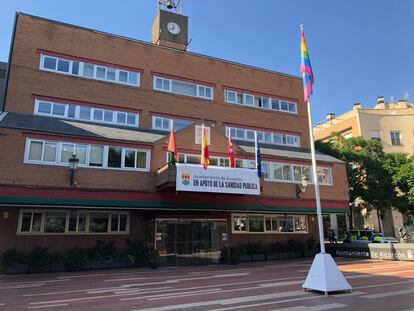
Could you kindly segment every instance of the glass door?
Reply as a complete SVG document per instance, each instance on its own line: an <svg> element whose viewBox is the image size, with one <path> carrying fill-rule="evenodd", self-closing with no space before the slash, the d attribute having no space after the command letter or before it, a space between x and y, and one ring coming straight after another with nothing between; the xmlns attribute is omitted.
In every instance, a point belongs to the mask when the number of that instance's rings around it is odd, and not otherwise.
<svg viewBox="0 0 414 311"><path fill-rule="evenodd" d="M218 263L220 259L220 253L222 248L227 245L227 222L224 220L194 220L176 219L172 220L166 219L157 219L155 223L156 227L155 239L157 248L160 252L163 261L167 264L179 265L200 264Z"/></svg>

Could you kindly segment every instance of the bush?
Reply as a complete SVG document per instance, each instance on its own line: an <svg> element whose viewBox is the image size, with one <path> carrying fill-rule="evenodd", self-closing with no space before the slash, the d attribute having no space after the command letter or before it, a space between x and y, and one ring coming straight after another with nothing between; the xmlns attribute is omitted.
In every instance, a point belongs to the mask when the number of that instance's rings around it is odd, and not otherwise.
<svg viewBox="0 0 414 311"><path fill-rule="evenodd" d="M18 251L15 249L10 249L1 255L1 263L4 268L11 267L17 264L26 264L27 262L27 256L24 252Z"/></svg>
<svg viewBox="0 0 414 311"><path fill-rule="evenodd" d="M270 245L270 249L271 253L280 253L285 252L287 251L287 247L286 245L279 242L275 242Z"/></svg>
<svg viewBox="0 0 414 311"><path fill-rule="evenodd" d="M147 260L150 262L159 262L160 260L160 254L158 250L154 248L153 249L149 249L148 251L148 255Z"/></svg>
<svg viewBox="0 0 414 311"><path fill-rule="evenodd" d="M302 241L298 240L290 239L287 244L287 249L288 247L289 252L294 253L303 253L303 252L305 249L305 245Z"/></svg>
<svg viewBox="0 0 414 311"><path fill-rule="evenodd" d="M127 242L128 248L126 252L128 258L130 262L135 264L138 263L145 263L148 259L149 255L149 251L144 242L140 240L138 240L132 241L128 239Z"/></svg>
<svg viewBox="0 0 414 311"><path fill-rule="evenodd" d="M239 260L240 252L238 247L230 247L229 252L229 260L230 264L238 264Z"/></svg>
<svg viewBox="0 0 414 311"><path fill-rule="evenodd" d="M116 257L117 253L117 249L114 241L112 241L106 244L103 242L99 240L97 240L96 245L92 248L88 250L88 258L91 260L97 260L95 261L104 260L112 260Z"/></svg>
<svg viewBox="0 0 414 311"><path fill-rule="evenodd" d="M260 243L248 243L244 245L242 245L243 250L244 248L244 253L250 256L251 257L251 261L253 261L254 254L255 255L263 254L264 252L264 248L262 244Z"/></svg>
<svg viewBox="0 0 414 311"><path fill-rule="evenodd" d="M316 244L316 239L312 236L307 239L306 244L307 250L312 251L313 251L317 248L315 248Z"/></svg>
<svg viewBox="0 0 414 311"><path fill-rule="evenodd" d="M75 248L70 250L65 253L63 259L65 267L70 271L76 271L81 270L86 262L88 257L86 251L82 249L78 248Z"/></svg>
<svg viewBox="0 0 414 311"><path fill-rule="evenodd" d="M28 257L28 261L30 265L30 272L43 272L48 271L50 263L52 258L48 247L44 247L36 246L29 255Z"/></svg>
<svg viewBox="0 0 414 311"><path fill-rule="evenodd" d="M227 246L224 246L221 250L220 258L220 262L223 263L227 264L229 261L229 250Z"/></svg>

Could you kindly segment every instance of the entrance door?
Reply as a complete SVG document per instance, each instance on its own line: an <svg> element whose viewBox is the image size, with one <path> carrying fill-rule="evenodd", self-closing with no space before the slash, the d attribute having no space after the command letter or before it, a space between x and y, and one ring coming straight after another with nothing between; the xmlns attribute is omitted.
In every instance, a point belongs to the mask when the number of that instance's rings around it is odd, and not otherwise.
<svg viewBox="0 0 414 311"><path fill-rule="evenodd" d="M156 246L160 253L165 263L175 265L202 264L218 263L220 259L220 253L222 248L227 245L227 222L224 220L211 220L157 219L155 223L156 225Z"/></svg>

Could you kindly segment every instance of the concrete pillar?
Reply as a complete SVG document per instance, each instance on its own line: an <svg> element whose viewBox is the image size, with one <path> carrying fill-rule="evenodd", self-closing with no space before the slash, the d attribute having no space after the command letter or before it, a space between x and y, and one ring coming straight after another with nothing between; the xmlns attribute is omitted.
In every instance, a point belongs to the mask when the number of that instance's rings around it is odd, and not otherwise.
<svg viewBox="0 0 414 311"><path fill-rule="evenodd" d="M338 225L337 216L336 214L330 214L330 219L331 229L333 229L337 238L339 237Z"/></svg>

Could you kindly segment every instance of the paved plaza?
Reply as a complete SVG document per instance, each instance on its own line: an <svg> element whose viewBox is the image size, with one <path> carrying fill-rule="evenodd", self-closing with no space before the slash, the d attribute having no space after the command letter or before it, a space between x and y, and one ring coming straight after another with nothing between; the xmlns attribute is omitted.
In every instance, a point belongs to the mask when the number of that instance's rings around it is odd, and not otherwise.
<svg viewBox="0 0 414 311"><path fill-rule="evenodd" d="M241 264L237 266L228 266L224 265L181 268L161 268L157 270L143 269L92 271L85 272L12 276L0 276L0 311L12 311L33 309L38 310L74 310L124 311L204 310L214 311L235 310L273 310L296 311L333 310L359 310L363 311L374 310L414 310L414 262L402 262L371 260L342 259L337 259L338 264L353 288L353 292L326 296L313 292L304 292L301 287L310 265L311 260L295 260L266 263Z"/></svg>

